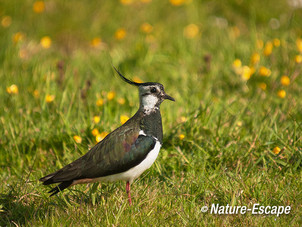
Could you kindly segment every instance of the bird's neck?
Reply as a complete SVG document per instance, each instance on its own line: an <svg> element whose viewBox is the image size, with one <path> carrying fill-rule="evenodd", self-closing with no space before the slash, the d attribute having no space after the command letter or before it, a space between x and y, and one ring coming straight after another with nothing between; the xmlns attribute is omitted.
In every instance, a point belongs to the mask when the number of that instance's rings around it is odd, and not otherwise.
<svg viewBox="0 0 302 227"><path fill-rule="evenodd" d="M150 135L154 137L159 140L159 141L162 145L163 134L162 125L162 121L159 106L158 108L153 110L153 111L146 113L143 109L139 111L142 111L143 116L140 122L140 128L146 135Z"/></svg>

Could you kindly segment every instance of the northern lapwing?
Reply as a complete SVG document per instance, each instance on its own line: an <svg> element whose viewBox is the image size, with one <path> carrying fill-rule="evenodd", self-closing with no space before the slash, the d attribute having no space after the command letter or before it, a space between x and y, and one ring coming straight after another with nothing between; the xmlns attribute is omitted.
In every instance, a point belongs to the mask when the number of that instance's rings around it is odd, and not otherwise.
<svg viewBox="0 0 302 227"><path fill-rule="evenodd" d="M162 123L160 111L160 104L166 99L174 101L176 100L165 93L163 85L155 82L139 83L135 82L126 78L115 68L114 68L120 77L127 83L138 87L139 93L140 105L138 110L134 116L121 126L110 133L101 141L92 148L83 156L59 170L40 179L44 185L59 183L60 184L49 191L52 196L70 186L86 183L108 181L115 181L122 180L126 181L126 191L128 195L129 204L131 205L130 184L154 163L159 153L163 140L163 136Z"/></svg>

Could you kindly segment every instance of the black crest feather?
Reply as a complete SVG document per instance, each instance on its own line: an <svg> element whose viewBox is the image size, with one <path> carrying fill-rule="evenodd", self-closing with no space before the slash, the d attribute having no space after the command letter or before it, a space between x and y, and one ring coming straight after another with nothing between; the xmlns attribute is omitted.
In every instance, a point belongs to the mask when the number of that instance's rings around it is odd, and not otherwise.
<svg viewBox="0 0 302 227"><path fill-rule="evenodd" d="M125 77L113 66L113 67L120 77L126 82L132 85L137 86L143 85L143 83L138 83L128 79Z"/></svg>
<svg viewBox="0 0 302 227"><path fill-rule="evenodd" d="M113 66L113 67L118 74L123 80L129 84L139 87L140 86L146 86L155 85L159 83L152 82L138 83L128 79L125 77Z"/></svg>

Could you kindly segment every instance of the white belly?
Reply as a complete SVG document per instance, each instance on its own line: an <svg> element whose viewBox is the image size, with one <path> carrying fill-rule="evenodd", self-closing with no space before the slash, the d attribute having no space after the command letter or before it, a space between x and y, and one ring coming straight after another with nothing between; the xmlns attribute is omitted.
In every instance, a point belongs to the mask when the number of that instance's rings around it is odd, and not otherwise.
<svg viewBox="0 0 302 227"><path fill-rule="evenodd" d="M96 178L95 181L116 181L120 180L129 181L130 184L137 178L146 170L151 167L152 163L153 164L157 157L158 156L161 145L159 141L156 141L156 143L152 151L150 151L146 158L138 165L130 169L125 172L112 175L103 177Z"/></svg>

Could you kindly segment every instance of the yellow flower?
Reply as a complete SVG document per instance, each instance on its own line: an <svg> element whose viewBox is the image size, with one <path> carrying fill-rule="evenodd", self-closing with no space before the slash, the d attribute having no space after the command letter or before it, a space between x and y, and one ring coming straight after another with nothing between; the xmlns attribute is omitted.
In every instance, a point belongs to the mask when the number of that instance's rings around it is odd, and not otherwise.
<svg viewBox="0 0 302 227"><path fill-rule="evenodd" d="M110 101L110 100L114 99L114 98L116 94L114 91L109 91L107 95L107 99Z"/></svg>
<svg viewBox="0 0 302 227"><path fill-rule="evenodd" d="M91 47L99 47L102 41L101 38L97 37L96 37L92 39L90 43Z"/></svg>
<svg viewBox="0 0 302 227"><path fill-rule="evenodd" d="M268 41L265 46L263 52L264 55L267 56L271 55L273 47L273 45L271 41Z"/></svg>
<svg viewBox="0 0 302 227"><path fill-rule="evenodd" d="M280 41L278 38L275 38L273 41L273 43L275 47L279 47L281 42Z"/></svg>
<svg viewBox="0 0 302 227"><path fill-rule="evenodd" d="M264 44L263 40L257 40L256 42L256 46L258 49L262 49Z"/></svg>
<svg viewBox="0 0 302 227"><path fill-rule="evenodd" d="M238 127L241 127L243 123L241 122L243 121L238 121L237 124Z"/></svg>
<svg viewBox="0 0 302 227"><path fill-rule="evenodd" d="M54 101L55 97L55 95L46 95L45 101L48 103L50 103Z"/></svg>
<svg viewBox="0 0 302 227"><path fill-rule="evenodd" d="M123 98L119 98L117 101L120 105L124 105L125 103L125 99Z"/></svg>
<svg viewBox="0 0 302 227"><path fill-rule="evenodd" d="M255 65L256 64L260 61L260 55L257 53L253 53L251 57L251 64Z"/></svg>
<svg viewBox="0 0 302 227"><path fill-rule="evenodd" d="M119 40L123 40L126 36L126 34L127 34L125 29L123 28L118 29L115 33L115 39Z"/></svg>
<svg viewBox="0 0 302 227"><path fill-rule="evenodd" d="M99 134L96 136L96 141L99 142L105 138L108 134L108 132L103 132Z"/></svg>
<svg viewBox="0 0 302 227"><path fill-rule="evenodd" d="M179 6L183 4L184 4L185 0L169 0L171 4L175 6Z"/></svg>
<svg viewBox="0 0 302 227"><path fill-rule="evenodd" d="M124 5L129 5L133 3L133 0L120 0L120 3Z"/></svg>
<svg viewBox="0 0 302 227"><path fill-rule="evenodd" d="M50 47L52 43L52 41L50 37L49 36L46 36L42 37L40 41L40 45L45 49L51 48Z"/></svg>
<svg viewBox="0 0 302 227"><path fill-rule="evenodd" d="M240 75L242 72L242 63L240 59L235 59L232 65L234 70L236 74Z"/></svg>
<svg viewBox="0 0 302 227"><path fill-rule="evenodd" d="M240 68L242 65L242 63L240 59L235 59L233 63L233 67L236 68Z"/></svg>
<svg viewBox="0 0 302 227"><path fill-rule="evenodd" d="M302 52L302 39L300 38L299 37L296 41L296 44L298 51Z"/></svg>
<svg viewBox="0 0 302 227"><path fill-rule="evenodd" d="M100 122L100 116L95 116L93 117L93 121L96 125L97 124Z"/></svg>
<svg viewBox="0 0 302 227"><path fill-rule="evenodd" d="M145 33L147 34L152 32L153 28L153 26L148 23L144 23L140 26L140 30Z"/></svg>
<svg viewBox="0 0 302 227"><path fill-rule="evenodd" d="M23 40L25 35L23 34L25 33L19 32L18 32L14 34L13 37L13 42L16 43L17 43Z"/></svg>
<svg viewBox="0 0 302 227"><path fill-rule="evenodd" d="M251 76L254 72L255 71L254 68L251 68L247 66L243 66L242 69L242 73L241 75L242 79L246 81L250 79Z"/></svg>
<svg viewBox="0 0 302 227"><path fill-rule="evenodd" d="M183 123L187 121L187 118L185 116L181 116L180 118L180 122Z"/></svg>
<svg viewBox="0 0 302 227"><path fill-rule="evenodd" d="M44 12L45 8L45 4L44 1L36 1L33 5L33 11L36 13L40 13Z"/></svg>
<svg viewBox="0 0 302 227"><path fill-rule="evenodd" d="M199 27L195 24L189 24L189 25L185 27L183 33L186 38L191 39L196 38L199 33Z"/></svg>
<svg viewBox="0 0 302 227"><path fill-rule="evenodd" d="M12 22L12 18L9 16L4 16L1 21L1 25L4 27L9 27L10 26Z"/></svg>
<svg viewBox="0 0 302 227"><path fill-rule="evenodd" d="M104 132L100 133L100 135L104 138L110 133L107 132Z"/></svg>
<svg viewBox="0 0 302 227"><path fill-rule="evenodd" d="M6 88L7 93L12 94L18 94L18 89L17 85L13 84L12 85Z"/></svg>
<svg viewBox="0 0 302 227"><path fill-rule="evenodd" d="M278 91L277 94L280 98L285 98L286 94L286 91L282 89Z"/></svg>
<svg viewBox="0 0 302 227"><path fill-rule="evenodd" d="M277 155L278 154L279 154L281 150L278 146L273 149L273 153Z"/></svg>
<svg viewBox="0 0 302 227"><path fill-rule="evenodd" d="M259 74L262 76L267 76L267 77L271 75L271 70L263 66L261 66L259 70Z"/></svg>
<svg viewBox="0 0 302 227"><path fill-rule="evenodd" d="M39 96L39 91L38 90L34 90L33 94L35 98L38 98Z"/></svg>
<svg viewBox="0 0 302 227"><path fill-rule="evenodd" d="M290 78L288 76L284 75L281 77L281 84L284 86L288 86L290 83Z"/></svg>
<svg viewBox="0 0 302 227"><path fill-rule="evenodd" d="M74 139L76 143L81 143L82 142L82 138L80 136L76 135L72 137L74 138L72 139Z"/></svg>
<svg viewBox="0 0 302 227"><path fill-rule="evenodd" d="M102 106L104 104L104 100L101 98L99 98L96 102L97 107L98 106Z"/></svg>
<svg viewBox="0 0 302 227"><path fill-rule="evenodd" d="M92 135L94 136L98 136L96 135L100 134L98 130L99 129L94 128L92 131Z"/></svg>
<svg viewBox="0 0 302 227"><path fill-rule="evenodd" d="M185 137L185 135L183 134L181 134L178 136L180 140L183 140Z"/></svg>
<svg viewBox="0 0 302 227"><path fill-rule="evenodd" d="M302 63L302 55L296 55L295 58L295 62L299 64L300 63Z"/></svg>
<svg viewBox="0 0 302 227"><path fill-rule="evenodd" d="M133 76L133 81L137 83L143 83L143 82L139 77L135 76L134 78Z"/></svg>
<svg viewBox="0 0 302 227"><path fill-rule="evenodd" d="M129 120L129 117L126 115L121 115L120 118L120 123L123 124Z"/></svg>
<svg viewBox="0 0 302 227"><path fill-rule="evenodd" d="M267 86L266 83L262 82L263 83L259 83L258 85L262 90L266 90Z"/></svg>

